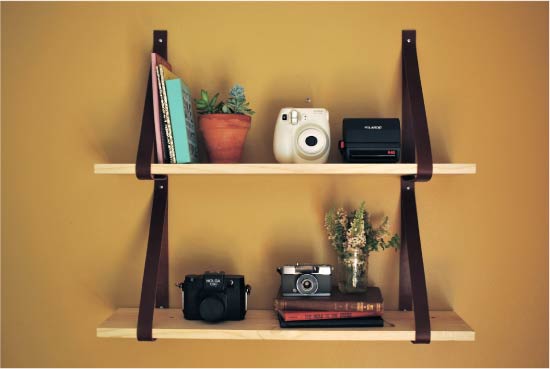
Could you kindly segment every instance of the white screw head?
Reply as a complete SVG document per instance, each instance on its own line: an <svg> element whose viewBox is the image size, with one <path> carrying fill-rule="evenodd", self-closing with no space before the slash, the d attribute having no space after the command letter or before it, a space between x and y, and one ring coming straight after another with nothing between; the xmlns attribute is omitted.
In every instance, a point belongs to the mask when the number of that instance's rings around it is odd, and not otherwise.
<svg viewBox="0 0 550 369"><path fill-rule="evenodd" d="M411 43L411 39L409 38L405 41L407 41L407 43Z"/></svg>
<svg viewBox="0 0 550 369"><path fill-rule="evenodd" d="M163 39L161 38L159 38L158 41L159 43L163 43Z"/></svg>
<svg viewBox="0 0 550 369"><path fill-rule="evenodd" d="M312 101L310 97L306 97L305 101L307 102L305 103L311 103L311 101Z"/></svg>
<svg viewBox="0 0 550 369"><path fill-rule="evenodd" d="M406 190L410 190L410 187L408 186L407 185Z"/></svg>
<svg viewBox="0 0 550 369"><path fill-rule="evenodd" d="M165 187L161 185L160 188L161 189L163 189Z"/></svg>

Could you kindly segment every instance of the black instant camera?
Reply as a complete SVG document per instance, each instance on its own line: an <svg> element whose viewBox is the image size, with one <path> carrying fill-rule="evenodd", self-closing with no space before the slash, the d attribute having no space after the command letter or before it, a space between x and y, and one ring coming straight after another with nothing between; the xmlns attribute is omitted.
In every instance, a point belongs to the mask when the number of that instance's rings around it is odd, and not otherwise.
<svg viewBox="0 0 550 369"><path fill-rule="evenodd" d="M398 118L345 118L343 121L343 139L339 143L339 148L345 162L354 163L397 163L400 158L400 123Z"/></svg>
<svg viewBox="0 0 550 369"><path fill-rule="evenodd" d="M331 278L333 266L328 265L304 264L297 264L295 265L288 265L277 268L277 270L281 275L281 295L286 296L330 296L331 292Z"/></svg>
<svg viewBox="0 0 550 369"><path fill-rule="evenodd" d="M204 320L210 322L216 322L226 320L243 320L247 310L247 297L250 293L251 289L250 285L245 285L244 276L240 275L227 275L223 272L206 272L202 275L186 275L184 282L176 285L182 289L182 305L184 318L190 320Z"/></svg>

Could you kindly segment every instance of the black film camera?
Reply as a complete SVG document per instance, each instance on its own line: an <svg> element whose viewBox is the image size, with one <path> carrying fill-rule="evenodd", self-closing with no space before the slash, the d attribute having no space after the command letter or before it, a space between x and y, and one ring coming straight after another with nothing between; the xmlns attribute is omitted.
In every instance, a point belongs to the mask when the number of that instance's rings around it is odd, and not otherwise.
<svg viewBox="0 0 550 369"><path fill-rule="evenodd" d="M399 161L401 148L400 145L400 123L398 118L345 118L343 121L343 139L339 143L339 148L345 162L354 163L395 163Z"/></svg>
<svg viewBox="0 0 550 369"><path fill-rule="evenodd" d="M302 264L288 265L277 268L277 270L281 275L281 294L284 296L330 296L331 292L331 284L332 266L328 265Z"/></svg>
<svg viewBox="0 0 550 369"><path fill-rule="evenodd" d="M186 275L184 282L176 285L182 289L182 305L184 318L190 320L204 320L210 322L216 322L226 320L243 320L247 310L247 297L250 293L251 289L250 285L245 285L244 276L240 275L227 275L223 272L206 272L202 275Z"/></svg>

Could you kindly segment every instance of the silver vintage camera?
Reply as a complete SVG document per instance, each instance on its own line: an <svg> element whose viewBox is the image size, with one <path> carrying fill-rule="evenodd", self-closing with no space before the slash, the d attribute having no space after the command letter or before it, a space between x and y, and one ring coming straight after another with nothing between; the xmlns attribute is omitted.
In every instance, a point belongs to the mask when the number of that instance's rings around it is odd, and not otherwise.
<svg viewBox="0 0 550 369"><path fill-rule="evenodd" d="M329 265L305 264L298 264L294 265L289 265L276 268L281 275L281 292L283 296L330 296L331 292L331 278L333 267Z"/></svg>

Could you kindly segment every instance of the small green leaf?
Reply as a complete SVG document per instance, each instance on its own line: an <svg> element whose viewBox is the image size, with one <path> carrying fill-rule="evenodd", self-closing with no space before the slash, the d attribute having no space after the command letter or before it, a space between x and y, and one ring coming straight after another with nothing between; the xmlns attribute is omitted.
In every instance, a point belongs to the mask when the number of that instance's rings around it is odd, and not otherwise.
<svg viewBox="0 0 550 369"><path fill-rule="evenodd" d="M213 102L214 104L219 96L219 93L216 93L213 97L211 101L211 103Z"/></svg>

